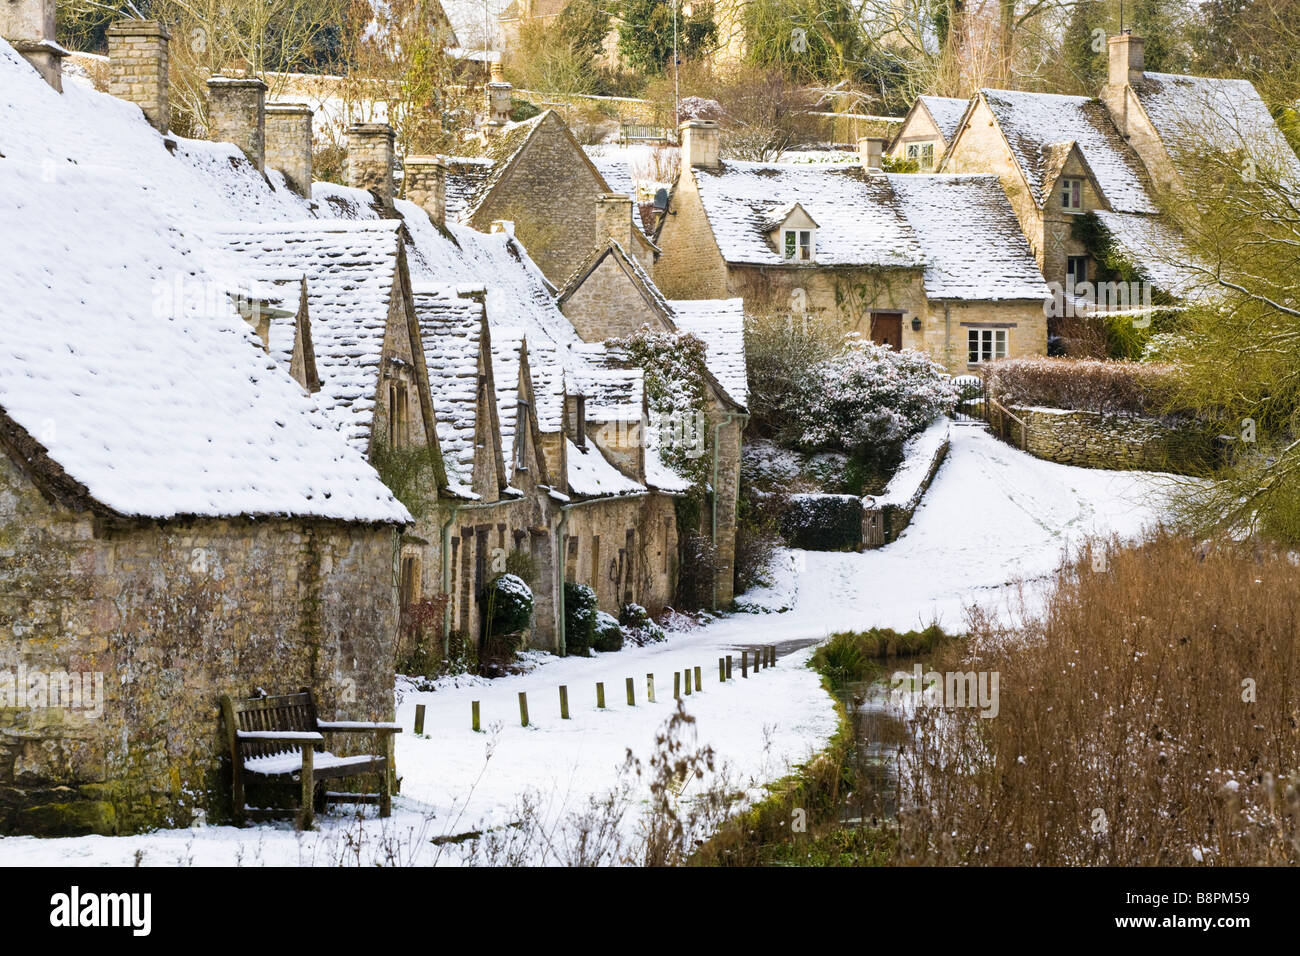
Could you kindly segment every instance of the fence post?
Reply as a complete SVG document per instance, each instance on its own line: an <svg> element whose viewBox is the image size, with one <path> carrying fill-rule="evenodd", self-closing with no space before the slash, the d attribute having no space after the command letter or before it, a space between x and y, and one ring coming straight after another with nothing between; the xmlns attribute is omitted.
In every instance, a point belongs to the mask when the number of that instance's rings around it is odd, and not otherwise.
<svg viewBox="0 0 1300 956"><path fill-rule="evenodd" d="M725 666L725 658L720 657L718 661L719 671L719 683L725 683L726 679Z"/></svg>
<svg viewBox="0 0 1300 956"><path fill-rule="evenodd" d="M691 670L688 666L684 671L684 693L688 696L692 694L692 675Z"/></svg>
<svg viewBox="0 0 1300 956"><path fill-rule="evenodd" d="M655 703L654 673L650 673L646 675L647 681L647 698L650 703Z"/></svg>
<svg viewBox="0 0 1300 956"><path fill-rule="evenodd" d="M417 736L423 734L424 730L424 726L426 709L426 705L422 704L416 704L415 717L414 732Z"/></svg>
<svg viewBox="0 0 1300 956"><path fill-rule="evenodd" d="M528 707L526 692L518 692L521 726L525 727L529 725Z"/></svg>
<svg viewBox="0 0 1300 956"><path fill-rule="evenodd" d="M635 706L635 700L634 683L633 678L629 677L626 680L626 693L628 706Z"/></svg>
<svg viewBox="0 0 1300 956"><path fill-rule="evenodd" d="M570 719L568 701L567 686L561 684L559 688L560 709L561 719Z"/></svg>
<svg viewBox="0 0 1300 956"><path fill-rule="evenodd" d="M681 676L680 672L674 671L674 686L673 695L675 700L681 700Z"/></svg>
<svg viewBox="0 0 1300 956"><path fill-rule="evenodd" d="M697 692L702 691L702 675L700 666L695 666L694 669L695 687Z"/></svg>
<svg viewBox="0 0 1300 956"><path fill-rule="evenodd" d="M748 679L748 650L742 649L741 657L742 671L742 678Z"/></svg>
<svg viewBox="0 0 1300 956"><path fill-rule="evenodd" d="M472 727L473 731L478 732L480 731L480 702L475 699L472 703Z"/></svg>
<svg viewBox="0 0 1300 956"><path fill-rule="evenodd" d="M605 695L603 682L596 682L597 705L598 709L605 709Z"/></svg>
<svg viewBox="0 0 1300 956"><path fill-rule="evenodd" d="M732 663L733 665L732 655L727 655L725 659L726 661L726 680L730 681L732 678Z"/></svg>

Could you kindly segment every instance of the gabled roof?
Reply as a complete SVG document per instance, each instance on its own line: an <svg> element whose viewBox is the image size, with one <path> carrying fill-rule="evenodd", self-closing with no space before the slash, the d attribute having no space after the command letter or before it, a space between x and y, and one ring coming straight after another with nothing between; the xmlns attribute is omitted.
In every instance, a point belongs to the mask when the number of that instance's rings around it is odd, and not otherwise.
<svg viewBox="0 0 1300 956"><path fill-rule="evenodd" d="M1182 297L1195 293L1198 274L1188 266L1192 258L1181 236L1159 216L1119 213L1098 210L1095 214L1109 235L1118 253L1143 272L1157 288L1172 295Z"/></svg>
<svg viewBox="0 0 1300 956"><path fill-rule="evenodd" d="M803 212L812 223L813 227L820 227L816 220L803 206L800 202L796 201L778 207L769 212L762 224L764 230L770 232L782 226L793 214L797 210Z"/></svg>
<svg viewBox="0 0 1300 956"><path fill-rule="evenodd" d="M607 258L611 258L623 271L649 307L665 318L670 319L671 312L664 297L654 282L635 257L630 255L617 240L610 238L605 243L597 245L566 282L555 300L561 307Z"/></svg>
<svg viewBox="0 0 1300 956"><path fill-rule="evenodd" d="M411 519L366 462L267 353L226 295L227 283L203 255L196 223L216 219L307 216L307 206L272 173L269 183L233 146L173 138L170 150L136 107L71 82L57 95L9 44L0 40L0 279L6 301L0 312L0 427L11 455L39 483L50 482L60 500L105 514L149 518L289 516L403 524Z"/></svg>
<svg viewBox="0 0 1300 956"><path fill-rule="evenodd" d="M310 220L297 222L218 224L211 230L243 263L244 272L260 282L306 275L309 312L313 326L313 341L322 382L318 402L354 446L364 451L369 445L390 309L400 281L399 268L404 252L404 229L399 221Z"/></svg>
<svg viewBox="0 0 1300 956"><path fill-rule="evenodd" d="M641 420L644 408L644 371L623 361L621 354L614 354L602 343L585 343L576 350L585 360L577 365L573 376L572 391L585 397L585 416L587 421L600 423L613 422L633 423Z"/></svg>
<svg viewBox="0 0 1300 956"><path fill-rule="evenodd" d="M950 144L959 127L969 101L967 99L924 95L917 98L917 103L924 108L942 135L945 144Z"/></svg>
<svg viewBox="0 0 1300 956"><path fill-rule="evenodd" d="M1300 163L1253 84L1244 79L1220 79L1147 72L1133 90L1176 167L1181 173L1193 157L1212 149L1227 153L1242 151L1260 167L1275 166L1292 182L1300 184Z"/></svg>
<svg viewBox="0 0 1300 956"><path fill-rule="evenodd" d="M984 301L1042 299L1048 295L1046 284L997 177L989 175L910 174L886 174L925 255L924 286L928 298Z"/></svg>
<svg viewBox="0 0 1300 956"><path fill-rule="evenodd" d="M744 340L744 321L743 298L708 300L670 300L674 323L680 331L691 333L702 340L706 347L706 365L717 382L730 398L742 409L748 405L747 364Z"/></svg>
<svg viewBox="0 0 1300 956"><path fill-rule="evenodd" d="M723 258L731 264L791 265L769 242L765 225L775 212L796 202L820 225L817 241L817 266L870 266L916 268L923 264L922 252L884 177L866 175L859 164L770 164L730 161L715 169L695 167L686 172L694 177L706 215Z"/></svg>
<svg viewBox="0 0 1300 956"><path fill-rule="evenodd" d="M1128 212L1155 212L1156 208L1149 194L1149 182L1137 154L1125 143L1099 100L1080 96L983 89L970 103L968 115L980 100L987 104L1036 202L1041 206L1044 202L1050 161L1055 152L1044 148L1071 142L1075 143L1086 161L1105 199L1114 210Z"/></svg>
<svg viewBox="0 0 1300 956"><path fill-rule="evenodd" d="M271 287L279 296L278 302L268 300L273 312L269 321L268 353L309 392L318 392L322 385L316 365L314 343L311 334L310 312L305 275L295 283L291 280L277 281Z"/></svg>

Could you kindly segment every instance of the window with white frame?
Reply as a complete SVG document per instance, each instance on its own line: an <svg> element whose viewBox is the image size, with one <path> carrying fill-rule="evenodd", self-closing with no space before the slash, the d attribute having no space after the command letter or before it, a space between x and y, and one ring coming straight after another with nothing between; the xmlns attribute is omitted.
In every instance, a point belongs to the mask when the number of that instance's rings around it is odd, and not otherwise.
<svg viewBox="0 0 1300 956"><path fill-rule="evenodd" d="M907 145L907 159L916 162L920 170L928 170L933 168L934 162L934 143L916 143Z"/></svg>
<svg viewBox="0 0 1300 956"><path fill-rule="evenodd" d="M1062 209L1070 212L1082 211L1083 206L1082 201L1083 179L1075 177L1066 177L1061 179L1060 193Z"/></svg>
<svg viewBox="0 0 1300 956"><path fill-rule="evenodd" d="M968 364L972 365L1007 357L1008 330L1000 328L970 328L968 332Z"/></svg>
<svg viewBox="0 0 1300 956"><path fill-rule="evenodd" d="M783 229L782 234L783 255L786 260L812 262L814 257L813 229Z"/></svg>

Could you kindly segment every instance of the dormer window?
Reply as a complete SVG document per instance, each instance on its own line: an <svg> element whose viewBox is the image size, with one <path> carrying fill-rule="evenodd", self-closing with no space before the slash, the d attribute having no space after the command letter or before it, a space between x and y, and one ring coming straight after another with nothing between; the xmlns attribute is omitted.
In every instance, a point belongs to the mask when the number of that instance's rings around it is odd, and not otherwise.
<svg viewBox="0 0 1300 956"><path fill-rule="evenodd" d="M783 257L789 261L812 262L814 254L813 229L783 229L782 234Z"/></svg>
<svg viewBox="0 0 1300 956"><path fill-rule="evenodd" d="M1082 198L1083 186L1083 179L1075 177L1066 177L1061 179L1060 184L1061 209L1068 212L1081 212L1083 208Z"/></svg>

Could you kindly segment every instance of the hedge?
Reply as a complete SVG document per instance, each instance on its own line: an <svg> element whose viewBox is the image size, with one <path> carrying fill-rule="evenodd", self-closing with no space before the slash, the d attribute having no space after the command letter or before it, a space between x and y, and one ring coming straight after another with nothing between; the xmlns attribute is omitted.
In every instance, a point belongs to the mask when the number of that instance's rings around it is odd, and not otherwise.
<svg viewBox="0 0 1300 956"><path fill-rule="evenodd" d="M1043 357L1026 357L996 362L988 368L989 394L1004 406L1035 406L1136 416L1159 417L1166 414L1175 382L1173 366L1150 363Z"/></svg>

